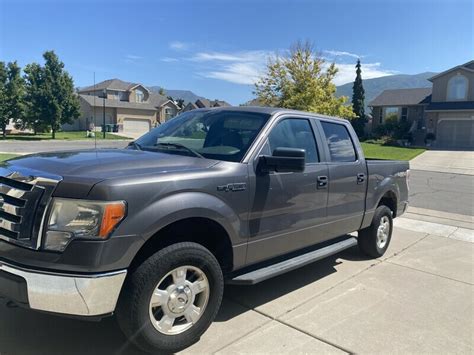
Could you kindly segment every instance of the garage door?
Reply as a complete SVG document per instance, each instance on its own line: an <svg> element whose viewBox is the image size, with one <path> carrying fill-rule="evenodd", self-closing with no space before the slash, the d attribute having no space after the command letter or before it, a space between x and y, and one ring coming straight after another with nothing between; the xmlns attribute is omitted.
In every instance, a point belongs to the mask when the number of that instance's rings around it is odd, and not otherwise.
<svg viewBox="0 0 474 355"><path fill-rule="evenodd" d="M134 137L139 136L149 131L151 127L150 120L146 119L126 118L125 118L123 122L123 133L125 134L129 134Z"/></svg>
<svg viewBox="0 0 474 355"><path fill-rule="evenodd" d="M457 119L442 120L438 123L437 136L437 146L444 148L474 148L474 118L470 118L472 119L456 120Z"/></svg>

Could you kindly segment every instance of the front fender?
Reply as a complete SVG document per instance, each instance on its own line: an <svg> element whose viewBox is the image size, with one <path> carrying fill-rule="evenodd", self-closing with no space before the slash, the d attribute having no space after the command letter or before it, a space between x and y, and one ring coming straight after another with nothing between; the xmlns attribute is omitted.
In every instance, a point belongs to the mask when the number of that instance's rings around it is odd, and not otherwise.
<svg viewBox="0 0 474 355"><path fill-rule="evenodd" d="M132 225L140 225L141 234L145 242L160 230L170 224L179 220L190 218L208 218L218 223L225 229L229 236L233 245L242 243L242 236L239 235L239 231L242 231L241 224L236 212L222 200L215 196L201 192L182 192L164 197L145 207L139 213L132 217L126 222Z"/></svg>

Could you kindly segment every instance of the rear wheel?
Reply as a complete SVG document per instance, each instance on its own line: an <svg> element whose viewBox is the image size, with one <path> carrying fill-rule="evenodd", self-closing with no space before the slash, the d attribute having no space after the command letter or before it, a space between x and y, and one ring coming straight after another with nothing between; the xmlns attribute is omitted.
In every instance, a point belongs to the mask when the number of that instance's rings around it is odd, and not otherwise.
<svg viewBox="0 0 474 355"><path fill-rule="evenodd" d="M358 244L361 251L365 254L374 258L377 258L383 256L389 245L391 238L393 227L392 211L386 206L382 205L377 208L373 218L372 223L369 227L359 231L358 240Z"/></svg>
<svg viewBox="0 0 474 355"><path fill-rule="evenodd" d="M132 273L128 278L117 307L117 319L122 330L135 345L143 350L150 352L177 352L195 343L211 324L215 317L222 301L223 287L223 278L220 266L214 256L205 248L198 244L188 242L175 244L161 250L149 258Z"/></svg>

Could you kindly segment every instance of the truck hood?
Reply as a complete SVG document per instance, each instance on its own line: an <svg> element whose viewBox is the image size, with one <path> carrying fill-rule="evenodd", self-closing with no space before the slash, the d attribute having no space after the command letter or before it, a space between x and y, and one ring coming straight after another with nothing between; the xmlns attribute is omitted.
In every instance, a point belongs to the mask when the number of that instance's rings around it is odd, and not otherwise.
<svg viewBox="0 0 474 355"><path fill-rule="evenodd" d="M94 184L104 180L122 177L143 175L151 173L155 174L206 169L218 163L214 160L163 153L142 151L127 149L101 149L95 150L68 151L36 154L12 159L2 165L12 172L16 169L24 171L31 171L33 175L60 176L62 180L57 189L62 197L72 197L81 198L88 193ZM58 196L58 191L54 194Z"/></svg>

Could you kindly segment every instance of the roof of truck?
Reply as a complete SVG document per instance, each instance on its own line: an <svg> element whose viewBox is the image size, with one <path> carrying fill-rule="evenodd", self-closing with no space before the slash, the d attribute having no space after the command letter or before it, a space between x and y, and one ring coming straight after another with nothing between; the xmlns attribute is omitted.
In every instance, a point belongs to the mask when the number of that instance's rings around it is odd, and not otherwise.
<svg viewBox="0 0 474 355"><path fill-rule="evenodd" d="M262 113L266 114L273 115L277 113L282 114L302 114L310 116L336 120L345 120L345 119L337 117L320 114L312 112L308 112L283 108L275 107L246 106L236 106L234 107L223 107L207 108L199 109L197 110L208 111L212 110L215 111L234 111L245 112Z"/></svg>

